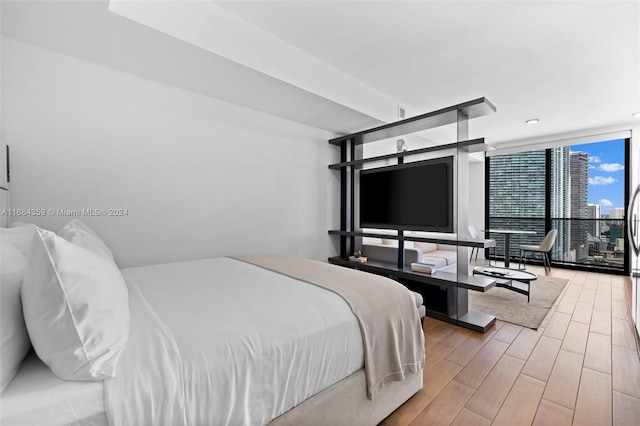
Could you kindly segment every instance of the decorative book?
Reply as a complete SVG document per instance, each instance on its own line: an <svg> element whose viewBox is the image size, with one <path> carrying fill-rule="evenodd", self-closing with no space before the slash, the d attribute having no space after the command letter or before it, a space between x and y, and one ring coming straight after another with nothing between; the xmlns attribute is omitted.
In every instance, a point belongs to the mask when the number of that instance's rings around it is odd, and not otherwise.
<svg viewBox="0 0 640 426"><path fill-rule="evenodd" d="M436 266L437 265L428 263L420 262L414 262L412 263L411 264L411 270L415 272L430 274L434 273L436 270Z"/></svg>
<svg viewBox="0 0 640 426"><path fill-rule="evenodd" d="M360 257L350 256L349 259L351 261L361 263L366 263L367 261L367 257L361 256Z"/></svg>

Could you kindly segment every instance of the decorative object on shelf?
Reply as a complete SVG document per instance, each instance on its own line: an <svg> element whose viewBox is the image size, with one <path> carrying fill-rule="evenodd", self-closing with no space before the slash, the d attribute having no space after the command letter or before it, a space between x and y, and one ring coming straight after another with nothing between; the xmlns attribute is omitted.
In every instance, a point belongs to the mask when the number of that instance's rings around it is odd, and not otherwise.
<svg viewBox="0 0 640 426"><path fill-rule="evenodd" d="M367 257L363 256L360 250L355 250L353 256L350 256L349 259L351 261L361 263L366 263L367 261Z"/></svg>
<svg viewBox="0 0 640 426"><path fill-rule="evenodd" d="M397 151L398 153L402 153L407 151L407 146L404 139L398 139L397 142Z"/></svg>
<svg viewBox="0 0 640 426"><path fill-rule="evenodd" d="M411 263L411 269L413 272L417 272L429 274L432 274L436 272L437 268L435 264L426 263L424 262L415 262Z"/></svg>

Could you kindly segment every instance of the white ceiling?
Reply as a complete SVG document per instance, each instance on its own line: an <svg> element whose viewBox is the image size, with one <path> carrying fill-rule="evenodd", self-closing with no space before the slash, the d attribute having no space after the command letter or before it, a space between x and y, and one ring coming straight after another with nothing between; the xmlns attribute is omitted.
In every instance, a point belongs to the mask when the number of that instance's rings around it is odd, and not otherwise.
<svg viewBox="0 0 640 426"><path fill-rule="evenodd" d="M497 107L498 113L471 121L470 137L485 137L489 143L498 144L599 129L626 130L639 123L630 116L640 109L640 1L548 1L445 1L353 1L241 1L208 3L215 19L223 11L234 18L242 31L236 33L208 27L215 42L226 43L211 50L168 31L150 27L109 11L109 1L2 1L2 35L109 67L339 133L355 132L390 120L365 109L363 99L377 100L395 107L395 102L406 107L413 116L485 96ZM351 81L357 101L349 102L349 93L333 83L345 84ZM191 20L176 16L170 25L195 26ZM540 118L538 126L524 126L525 119ZM281 54L276 61L257 45ZM207 35L197 27L193 33L201 38ZM233 40L235 33L247 37Z"/></svg>
<svg viewBox="0 0 640 426"><path fill-rule="evenodd" d="M481 119L471 125L477 137L483 135L490 141L501 142L610 126L629 129L634 120L630 114L640 110L640 1L553 2L535 1L446 1L382 1L343 2L339 1L215 2L231 12L387 95L418 114L484 96L497 106L498 114ZM540 118L540 125L525 126L524 121L531 118Z"/></svg>
<svg viewBox="0 0 640 426"><path fill-rule="evenodd" d="M0 27L2 36L7 37L113 69L270 114L337 133L347 133L380 124L381 122L350 107L330 100L292 84L205 50L182 40L111 12L108 0L72 0L68 1L46 0L40 1L0 0Z"/></svg>

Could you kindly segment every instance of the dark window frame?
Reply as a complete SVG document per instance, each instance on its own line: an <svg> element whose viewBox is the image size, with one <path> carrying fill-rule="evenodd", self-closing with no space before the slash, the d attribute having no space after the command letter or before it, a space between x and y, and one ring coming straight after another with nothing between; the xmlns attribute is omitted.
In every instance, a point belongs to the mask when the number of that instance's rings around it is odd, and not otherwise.
<svg viewBox="0 0 640 426"><path fill-rule="evenodd" d="M587 266L576 263L562 263L555 261L551 255L551 265L558 268L567 269L596 272L617 275L629 275L630 271L630 248L628 239L625 232L623 232L624 242L624 261L622 269L612 269L594 266ZM551 191L552 179L551 162L552 148L545 149L546 154L545 165L545 234L551 229L554 218L551 217ZM630 180L630 169L631 165L630 150L631 142L630 138L625 138L624 141L625 168L624 173L624 208L626 213L628 211ZM490 229L490 174L491 157L485 157L485 229ZM555 220L564 220L572 218L555 218ZM488 248L485 253L485 257L489 255ZM624 229L626 229L626 217L624 218L625 224ZM534 261L527 261L530 263L539 263Z"/></svg>

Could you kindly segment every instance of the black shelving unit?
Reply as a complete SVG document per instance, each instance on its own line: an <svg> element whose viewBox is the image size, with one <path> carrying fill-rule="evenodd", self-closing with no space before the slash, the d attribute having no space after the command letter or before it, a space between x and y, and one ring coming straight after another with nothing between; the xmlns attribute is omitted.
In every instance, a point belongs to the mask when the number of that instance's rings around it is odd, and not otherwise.
<svg viewBox="0 0 640 426"><path fill-rule="evenodd" d="M329 165L329 169L339 170L349 166L358 168L366 163L390 159L394 159L404 158L413 155L421 154L449 149L455 149L464 150L468 152L479 152L488 150L490 147L484 143L484 138L448 144L429 147L397 153L380 156L372 157Z"/></svg>
<svg viewBox="0 0 640 426"><path fill-rule="evenodd" d="M328 143L340 147L340 162L327 167L340 173L340 230L330 230L328 234L340 237L340 256L328 258L330 263L388 276L423 294L427 308L428 315L478 331L484 332L493 325L496 317L468 309L468 290L485 291L495 285L495 281L484 277L476 277L468 275L468 265L459 263L457 274L440 272L433 275L427 275L414 272L404 266L404 241L413 241L447 244L457 246L459 259L463 252L460 247L489 248L496 243L492 240L474 240L467 238L459 238L460 232L455 236L441 234L431 237L407 235L401 230L395 236L387 233L365 232L358 228L356 221L358 215L356 201L358 179L357 172L367 163L384 160L395 159L401 165L406 157L446 150L456 149L458 176L468 174L468 153L490 150L483 138L468 140L468 120L495 112L495 108L485 97L378 127L332 139ZM367 158L363 157L363 144L406 135L453 123L457 125L457 142ZM378 237L398 240L398 255L397 264L370 261L364 264L349 261L348 257L356 250L360 250L362 237ZM467 220L466 215L458 216L456 222L459 228L466 229ZM459 186L456 190L458 210L465 195Z"/></svg>
<svg viewBox="0 0 640 426"><path fill-rule="evenodd" d="M329 140L330 144L341 146L350 141L357 145L405 135L459 122L462 115L466 120L483 116L493 113L497 110L490 101L483 97L471 101L438 110L359 132L343 136Z"/></svg>

